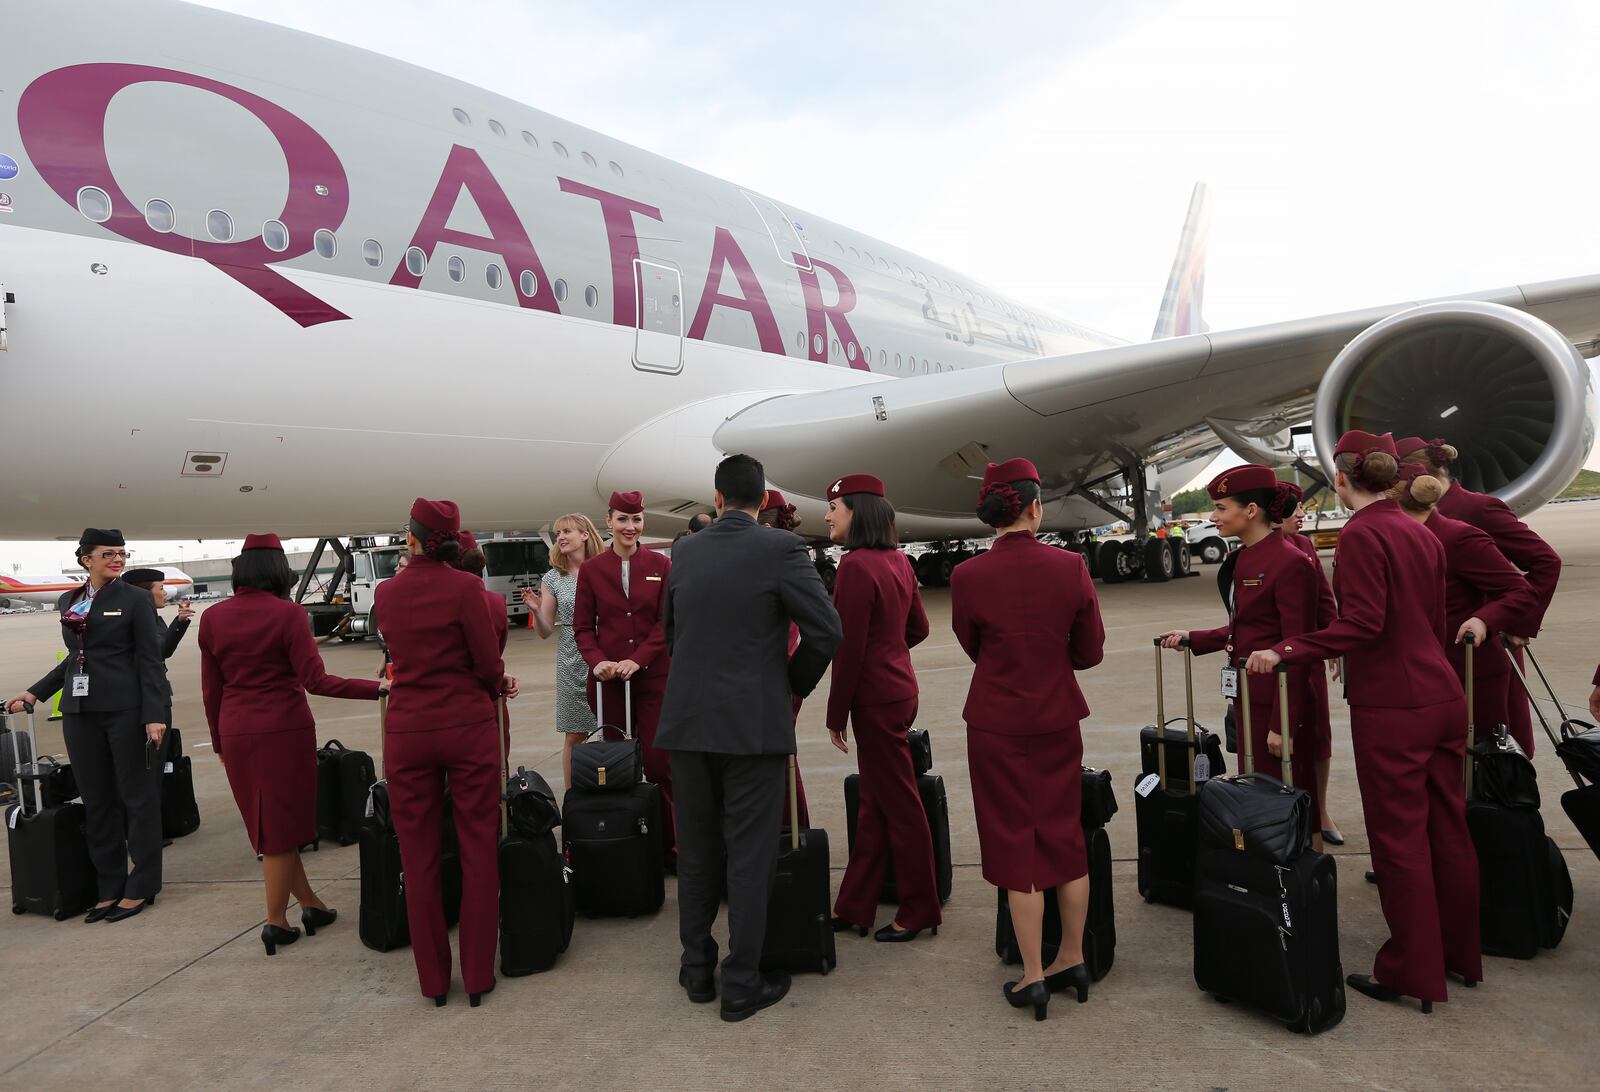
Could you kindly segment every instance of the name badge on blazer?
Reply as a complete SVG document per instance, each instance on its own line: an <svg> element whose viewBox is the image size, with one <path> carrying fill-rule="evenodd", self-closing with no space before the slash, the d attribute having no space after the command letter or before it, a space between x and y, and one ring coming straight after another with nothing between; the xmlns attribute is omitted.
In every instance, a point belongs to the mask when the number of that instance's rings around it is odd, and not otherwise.
<svg viewBox="0 0 1600 1092"><path fill-rule="evenodd" d="M1246 578L1241 581L1241 585L1244 587L1258 587L1263 585L1264 580L1259 578Z"/></svg>
<svg viewBox="0 0 1600 1092"><path fill-rule="evenodd" d="M662 578L658 575L651 575L646 577L646 581L660 582Z"/></svg>
<svg viewBox="0 0 1600 1092"><path fill-rule="evenodd" d="M121 617L123 612L119 610L113 611L108 610L103 612L102 617Z"/></svg>

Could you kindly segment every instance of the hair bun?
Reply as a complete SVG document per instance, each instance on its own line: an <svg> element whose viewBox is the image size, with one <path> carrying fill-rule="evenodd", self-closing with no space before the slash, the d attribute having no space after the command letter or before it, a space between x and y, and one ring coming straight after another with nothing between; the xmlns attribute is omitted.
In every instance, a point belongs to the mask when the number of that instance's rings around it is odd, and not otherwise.
<svg viewBox="0 0 1600 1092"><path fill-rule="evenodd" d="M1372 492L1382 492L1392 487L1399 474L1399 467L1395 458L1384 451L1374 448L1363 452L1356 469L1356 482Z"/></svg>
<svg viewBox="0 0 1600 1092"><path fill-rule="evenodd" d="M1020 495L1009 484L990 484L982 488L975 514L983 523L997 529L1011 526L1020 517L1023 505Z"/></svg>

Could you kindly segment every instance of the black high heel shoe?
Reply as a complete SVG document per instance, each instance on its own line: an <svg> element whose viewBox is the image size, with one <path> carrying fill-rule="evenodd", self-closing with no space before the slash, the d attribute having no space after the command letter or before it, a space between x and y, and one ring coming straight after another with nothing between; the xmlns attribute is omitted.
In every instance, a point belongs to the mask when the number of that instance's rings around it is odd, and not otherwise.
<svg viewBox="0 0 1600 1092"><path fill-rule="evenodd" d="M860 937L866 937L869 930L867 926L860 926L836 915L832 919L832 928L835 933L850 931L856 931Z"/></svg>
<svg viewBox="0 0 1600 1092"><path fill-rule="evenodd" d="M1031 984L1022 990L1013 990L1017 982L1008 982L1003 985L1002 992L1007 1002L1014 1008L1024 1008L1033 1006L1035 1021L1044 1021L1047 1017L1047 1009L1050 993L1043 980Z"/></svg>
<svg viewBox="0 0 1600 1092"><path fill-rule="evenodd" d="M469 1003L470 1007L479 1007L482 998L493 991L495 987L495 983L491 982L487 989L476 993L469 993Z"/></svg>
<svg viewBox="0 0 1600 1092"><path fill-rule="evenodd" d="M1087 1002L1090 979L1085 964L1081 963L1046 977L1044 981L1050 993L1064 992L1071 989L1076 991L1077 1002L1081 1004Z"/></svg>
<svg viewBox="0 0 1600 1092"><path fill-rule="evenodd" d="M899 943L908 942L915 939L923 931L919 929L907 929L897 928L893 922L881 928L874 933L874 941L888 943ZM933 926L930 931L932 936L937 936L937 926ZM865 935L864 929L861 935Z"/></svg>
<svg viewBox="0 0 1600 1092"><path fill-rule="evenodd" d="M1358 992L1375 1000L1386 1001L1398 1000L1406 996L1373 980L1370 975L1360 974L1350 974L1346 980L1347 985ZM1429 1000L1419 999L1422 1014L1432 1014L1433 1003Z"/></svg>
<svg viewBox="0 0 1600 1092"><path fill-rule="evenodd" d="M325 927L334 923L337 919L337 909L321 909L313 907L303 907L301 917L306 937L310 937L315 935L317 928Z"/></svg>
<svg viewBox="0 0 1600 1092"><path fill-rule="evenodd" d="M446 993L432 997L432 999L436 1007L444 1007L446 1003L447 997Z"/></svg>
<svg viewBox="0 0 1600 1092"><path fill-rule="evenodd" d="M264 927L260 935L267 955L274 956L278 947L288 945L297 941L302 933L296 928L281 928L268 922Z"/></svg>

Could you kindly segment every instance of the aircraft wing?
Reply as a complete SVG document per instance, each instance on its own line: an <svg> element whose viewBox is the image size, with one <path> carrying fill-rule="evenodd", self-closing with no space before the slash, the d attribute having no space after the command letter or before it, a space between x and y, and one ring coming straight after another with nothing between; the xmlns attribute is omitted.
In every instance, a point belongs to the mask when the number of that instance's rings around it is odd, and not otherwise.
<svg viewBox="0 0 1600 1092"><path fill-rule="evenodd" d="M931 518L970 517L984 463L1024 455L1038 464L1048 496L1062 497L1107 478L1136 459L1159 465L1220 449L1218 435L1267 436L1308 418L1323 375L1344 346L1372 324L1420 305L1418 301L1232 331L1200 334L990 367L773 397L729 418L715 434L720 451L746 451L763 460L770 481L787 492L820 497L823 484L847 472L879 474L899 511ZM1600 341L1600 276L1536 283L1448 299L1501 304L1541 319L1586 354ZM1449 394L1466 404L1473 391L1492 391L1472 370L1495 365L1471 344L1456 342L1461 369L1448 360L1439 382L1473 389Z"/></svg>

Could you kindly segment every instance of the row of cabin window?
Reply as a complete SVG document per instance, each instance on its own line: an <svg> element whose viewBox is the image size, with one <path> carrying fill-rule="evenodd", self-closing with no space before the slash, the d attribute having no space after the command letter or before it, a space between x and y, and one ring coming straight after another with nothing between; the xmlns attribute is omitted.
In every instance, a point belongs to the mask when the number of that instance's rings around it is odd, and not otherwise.
<svg viewBox="0 0 1600 1092"><path fill-rule="evenodd" d="M880 256L876 258L868 252L849 245L848 251L852 257L871 267L875 264L882 271L910 277L915 286L927 289L930 283L948 293L961 296L969 302L977 302L1000 309L1009 316L1020 321L1025 319L1050 328L1064 328L1063 324L1051 319L1041 317L981 293L977 293L934 275L928 275ZM847 249L845 244L836 240L834 244L839 255L843 256Z"/></svg>
<svg viewBox="0 0 1600 1092"><path fill-rule="evenodd" d="M927 358L918 359L915 354L903 355L897 352L891 357L886 350L879 349L877 363L879 370L887 370L892 365L894 370L915 373L920 369L921 374L938 373L956 370L954 365L948 367L937 361L930 365ZM822 354L826 349L830 351L830 360L843 354L852 365L859 359L872 364L872 351L869 346L847 341L842 347L837 337L826 343L821 333L811 335L811 349L814 354ZM805 354L808 348L806 332L796 331L796 346L800 353Z"/></svg>
<svg viewBox="0 0 1600 1092"><path fill-rule="evenodd" d="M470 113L458 107L452 109L453 118L464 127L471 127L473 123ZM488 127L495 136L504 137L508 134L505 126L497 120L489 118ZM552 141L550 145L552 151L560 158L570 158L570 154L565 145L558 141ZM536 136L529 131L523 130L521 134L523 140L531 148L537 150L540 145ZM581 153L581 158L586 165L592 168L598 168L598 162L594 156L586 151ZM615 161L608 161L609 170L618 177L624 177L623 168Z"/></svg>

